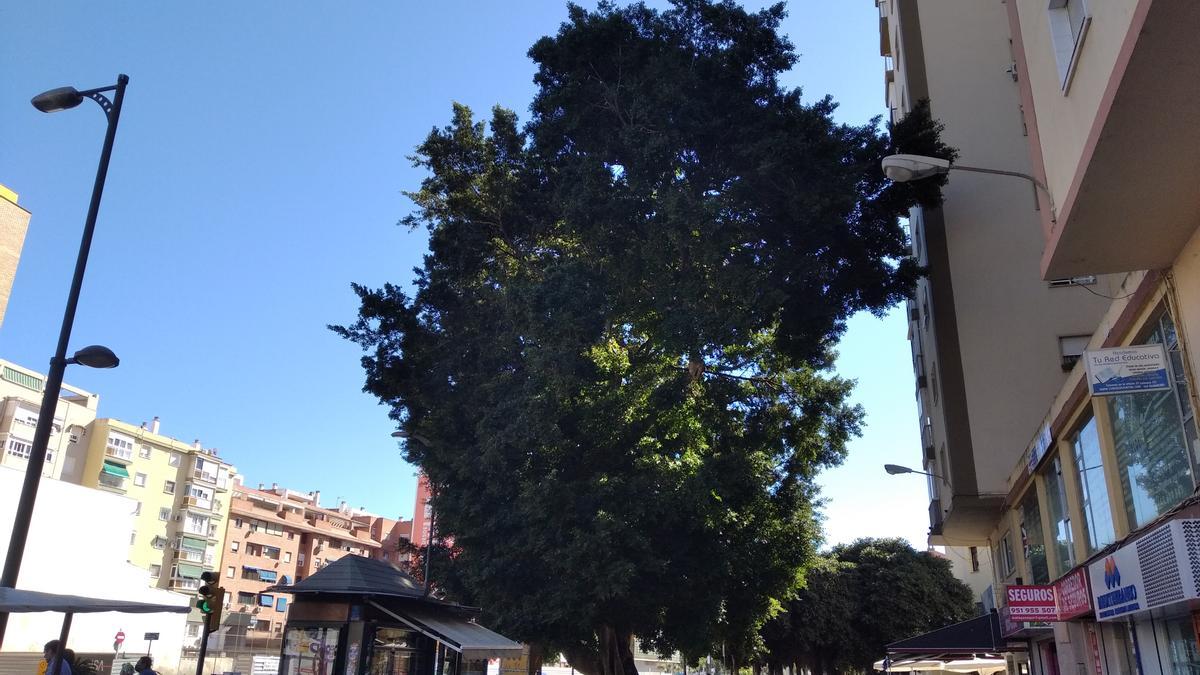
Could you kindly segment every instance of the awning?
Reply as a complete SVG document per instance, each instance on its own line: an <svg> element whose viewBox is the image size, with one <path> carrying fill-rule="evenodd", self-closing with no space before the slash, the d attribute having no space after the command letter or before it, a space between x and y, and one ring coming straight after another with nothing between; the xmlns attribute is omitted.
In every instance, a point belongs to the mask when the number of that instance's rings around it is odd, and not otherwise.
<svg viewBox="0 0 1200 675"><path fill-rule="evenodd" d="M55 594L29 590L0 587L0 611L15 613L44 612L81 613L108 612L135 613L186 613L190 611L189 605L168 605Z"/></svg>
<svg viewBox="0 0 1200 675"><path fill-rule="evenodd" d="M186 549L204 552L207 548L207 542L203 539L184 535L181 539L181 546Z"/></svg>
<svg viewBox="0 0 1200 675"><path fill-rule="evenodd" d="M519 656L523 650L522 645L471 621L459 617L447 611L431 607L406 606L402 609L398 608L394 611L371 600L372 605L400 621L409 625L425 635L441 642L461 654L463 659L474 660Z"/></svg>
<svg viewBox="0 0 1200 675"><path fill-rule="evenodd" d="M201 565L195 565L184 563L179 563L177 566L178 576L187 578L196 579L200 578L204 570Z"/></svg>
<svg viewBox="0 0 1200 675"><path fill-rule="evenodd" d="M278 577L277 572L270 570L259 569L258 573L260 580L267 582L275 582Z"/></svg>
<svg viewBox="0 0 1200 675"><path fill-rule="evenodd" d="M976 673L983 675L993 675L1006 671L1006 661L1001 658L974 658L945 661L933 659L911 659L899 657L891 660L882 659L874 663L874 670L897 673L912 672Z"/></svg>
<svg viewBox="0 0 1200 675"><path fill-rule="evenodd" d="M103 463L102 470L103 473L122 478L129 478L129 474L125 467L117 463L105 460Z"/></svg>
<svg viewBox="0 0 1200 675"><path fill-rule="evenodd" d="M926 657L958 657L973 658L977 654L993 654L1012 650L1007 647L1001 633L998 615L993 612L972 619L945 627L887 645L886 649L887 655L920 655Z"/></svg>

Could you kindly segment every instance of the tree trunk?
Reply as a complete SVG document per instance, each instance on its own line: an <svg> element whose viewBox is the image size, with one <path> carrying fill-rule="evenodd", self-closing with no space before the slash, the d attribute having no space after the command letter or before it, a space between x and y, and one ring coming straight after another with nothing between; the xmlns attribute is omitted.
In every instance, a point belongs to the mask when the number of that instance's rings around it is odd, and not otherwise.
<svg viewBox="0 0 1200 675"><path fill-rule="evenodd" d="M568 647L564 649L563 653L571 667L581 675L602 675L598 654L593 650L583 645Z"/></svg>
<svg viewBox="0 0 1200 675"><path fill-rule="evenodd" d="M638 675L632 652L632 641L633 637L631 631L616 628L607 624L602 626L598 634L600 649L599 659L601 668L601 675Z"/></svg>
<svg viewBox="0 0 1200 675"><path fill-rule="evenodd" d="M527 663L527 671L526 675L540 675L544 657L544 647L539 643L529 643L528 646L529 653Z"/></svg>

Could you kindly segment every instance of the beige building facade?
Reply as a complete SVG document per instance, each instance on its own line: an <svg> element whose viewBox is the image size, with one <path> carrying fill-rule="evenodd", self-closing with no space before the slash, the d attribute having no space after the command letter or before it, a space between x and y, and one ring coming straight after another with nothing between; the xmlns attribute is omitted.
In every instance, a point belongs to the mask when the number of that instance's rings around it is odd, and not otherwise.
<svg viewBox="0 0 1200 675"><path fill-rule="evenodd" d="M983 538L995 563L995 587L1047 585L1054 589L1056 619L1044 625L1006 622L1009 673L1102 675L1196 672L1200 669L1200 583L1200 451L1195 384L1200 347L1189 341L1200 332L1200 116L1200 56L1183 41L1200 27L1200 3L1153 0L972 0L880 0L883 33L906 60L889 79L911 85L913 40L920 40L934 115L947 124L946 141L963 149L961 164L1028 172L1042 185L1025 199L1037 202L1032 222L1038 236L1020 247L947 245L958 347L964 364L962 391L942 390L942 401L966 408L968 436L949 435L947 481L958 499L963 440L971 440L978 488L992 496L969 535ZM1027 320L1012 338L1048 331L1070 340L1058 363L1039 357L1005 360L1009 371L991 382L990 398L972 398L971 356L975 343L994 350L995 341L968 326L970 311L983 315L1003 334L1011 317L1000 304L980 304L954 269L973 269L1005 289L1043 284L1047 293L1091 291L1074 309L1039 305L1035 296L1013 293L1010 306ZM1018 112L1020 135L1006 140L1025 154L1021 165L1005 165L991 157L969 155L953 130L974 124L981 136L999 128L988 111L938 105L956 92L984 97L987 87L1004 93ZM1111 389L1111 376L1085 366L1152 353L1162 384L1136 391ZM1007 71L998 83L994 67L967 74L966 67L985 50L971 27L996 33L995 65ZM950 219L960 177L952 170L944 211L948 243L954 240ZM945 538L960 535L953 504L943 512ZM989 217L987 200L961 212L970 222ZM947 75L952 91L933 85L939 71L965 71ZM980 460L983 435L990 438L991 458ZM1025 237L1028 219L1012 235Z"/></svg>
<svg viewBox="0 0 1200 675"><path fill-rule="evenodd" d="M46 375L0 358L0 442L3 448L0 464L25 472L32 449L34 433L38 421ZM99 401L99 396L65 384L61 388L43 471L43 476L78 483L87 461L89 427L95 419Z"/></svg>
<svg viewBox="0 0 1200 675"><path fill-rule="evenodd" d="M6 309L12 289L30 219L30 213L18 205L18 195L4 185L0 185L0 327L3 323Z"/></svg>

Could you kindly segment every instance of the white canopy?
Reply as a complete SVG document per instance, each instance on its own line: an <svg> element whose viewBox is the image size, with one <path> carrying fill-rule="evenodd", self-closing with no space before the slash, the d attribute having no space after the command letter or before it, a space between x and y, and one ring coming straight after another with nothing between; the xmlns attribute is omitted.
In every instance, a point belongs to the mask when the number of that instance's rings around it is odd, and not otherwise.
<svg viewBox="0 0 1200 675"><path fill-rule="evenodd" d="M889 668L885 668L885 659L874 662L874 667L876 671L905 672L956 673L979 673L979 675L992 675L1006 671L1005 659L998 658L980 658L960 659L951 661L931 660L908 660L901 658L892 662Z"/></svg>
<svg viewBox="0 0 1200 675"><path fill-rule="evenodd" d="M187 613L191 610L187 604L179 605L172 605L101 599L70 595L65 595L20 589L0 587L0 611L12 613L46 612L79 613L114 612L143 614L156 613Z"/></svg>

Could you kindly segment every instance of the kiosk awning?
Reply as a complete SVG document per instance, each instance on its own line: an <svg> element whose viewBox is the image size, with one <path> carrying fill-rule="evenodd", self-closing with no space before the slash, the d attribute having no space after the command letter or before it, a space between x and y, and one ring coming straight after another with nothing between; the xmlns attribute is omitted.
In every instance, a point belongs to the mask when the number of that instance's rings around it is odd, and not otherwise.
<svg viewBox="0 0 1200 675"><path fill-rule="evenodd" d="M968 657L985 653L994 654L1013 650L1008 647L1001 633L999 619L997 613L989 613L978 617L951 625L887 645L886 650L888 655L922 656L931 658L963 656Z"/></svg>
<svg viewBox="0 0 1200 675"><path fill-rule="evenodd" d="M371 601L375 607L430 637L439 641L461 654L463 659L474 660L519 656L522 651L522 645L482 626L448 612L431 607L408 606L394 611L378 603Z"/></svg>

